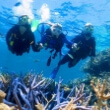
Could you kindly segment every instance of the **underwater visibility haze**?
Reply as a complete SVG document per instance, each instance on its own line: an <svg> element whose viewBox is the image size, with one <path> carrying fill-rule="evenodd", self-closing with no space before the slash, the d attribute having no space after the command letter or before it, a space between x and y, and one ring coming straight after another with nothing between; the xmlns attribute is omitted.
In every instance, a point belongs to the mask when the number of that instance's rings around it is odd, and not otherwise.
<svg viewBox="0 0 110 110"><path fill-rule="evenodd" d="M110 0L0 0L0 110L110 110L110 47ZM61 65L62 62L58 63L60 61L61 55L65 55L70 52L68 48L69 46L65 44L62 49L62 54L56 56L56 58L51 60L50 50L43 48L38 52L33 52L33 48L37 50L33 45L33 39L30 39L34 32L36 44L41 40L42 29L46 30L50 26L49 23L58 23L59 29L56 29L58 35L58 30L61 38L65 36L61 32L61 28L69 41L71 40L81 33L81 36L85 34L83 29L88 30L87 26L91 27L89 31L90 33L85 35L83 41L82 39L75 42L73 48L70 45L70 50L72 50L73 55L80 55L78 56L84 60L79 61L73 68L69 68L67 64ZM29 45L32 44L32 48L31 48L29 53L24 53L20 56L11 53L8 49L6 37L7 33L13 26L20 27L20 32L26 32L26 26L28 26L29 32L26 33L26 38L29 34ZM19 16L23 15L28 15L30 19L32 32L30 30L30 26L26 24L26 25L21 26L23 19L20 20ZM9 36L10 40L10 44L12 47L15 42L11 42L14 37L23 41L27 41L27 39L22 39L16 37L16 30L15 33ZM95 36L96 44L96 55L94 56L94 47L91 43L95 44L94 38ZM66 58L74 60L74 56L71 54L67 54ZM50 73L54 72L53 77L58 70L55 80L50 77ZM50 39L55 29L52 24L50 32L53 31L49 37ZM87 51L85 53L78 51L82 49L80 45L84 45L82 50ZM47 60L51 61L51 65L47 67ZM90 37L86 36L87 35L91 35L92 31L94 37ZM84 59L88 54L94 57L88 57ZM25 43L16 43L21 45ZM79 46L79 48L74 48L75 46ZM82 42L88 41L87 44ZM26 44L27 51L29 48ZM26 21L25 17L28 16L23 16ZM19 24L18 24L18 19L19 17ZM80 59L76 59L77 62ZM79 54L74 54L75 52Z"/></svg>

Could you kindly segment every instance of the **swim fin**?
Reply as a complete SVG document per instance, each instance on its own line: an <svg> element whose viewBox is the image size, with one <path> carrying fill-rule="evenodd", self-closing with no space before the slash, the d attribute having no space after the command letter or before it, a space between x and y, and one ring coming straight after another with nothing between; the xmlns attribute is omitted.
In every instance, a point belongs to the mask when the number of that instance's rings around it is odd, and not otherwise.
<svg viewBox="0 0 110 110"><path fill-rule="evenodd" d="M50 56L47 61L47 66L50 66L51 60L51 56Z"/></svg>
<svg viewBox="0 0 110 110"><path fill-rule="evenodd" d="M56 66L58 67L55 67L50 75L50 78L55 79L56 76L59 70L60 66Z"/></svg>

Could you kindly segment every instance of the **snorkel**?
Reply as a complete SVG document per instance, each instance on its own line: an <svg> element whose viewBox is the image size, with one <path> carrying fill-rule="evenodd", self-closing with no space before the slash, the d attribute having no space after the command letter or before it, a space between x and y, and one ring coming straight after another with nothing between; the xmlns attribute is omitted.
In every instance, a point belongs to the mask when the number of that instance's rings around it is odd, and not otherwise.
<svg viewBox="0 0 110 110"><path fill-rule="evenodd" d="M32 20L31 27L32 32L35 32L40 22L40 20L34 20L36 19Z"/></svg>

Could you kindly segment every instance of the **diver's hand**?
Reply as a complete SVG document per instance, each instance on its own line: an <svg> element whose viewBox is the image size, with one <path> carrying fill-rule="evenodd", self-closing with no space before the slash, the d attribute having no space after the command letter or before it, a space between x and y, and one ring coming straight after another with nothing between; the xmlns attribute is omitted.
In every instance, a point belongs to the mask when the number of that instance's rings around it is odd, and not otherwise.
<svg viewBox="0 0 110 110"><path fill-rule="evenodd" d="M72 48L77 48L77 43L73 43Z"/></svg>
<svg viewBox="0 0 110 110"><path fill-rule="evenodd" d="M76 51L78 49L77 44L78 43L74 43L71 48L72 48L73 51Z"/></svg>
<svg viewBox="0 0 110 110"><path fill-rule="evenodd" d="M41 42L40 44L39 42L38 47L39 50L43 48L43 44Z"/></svg>

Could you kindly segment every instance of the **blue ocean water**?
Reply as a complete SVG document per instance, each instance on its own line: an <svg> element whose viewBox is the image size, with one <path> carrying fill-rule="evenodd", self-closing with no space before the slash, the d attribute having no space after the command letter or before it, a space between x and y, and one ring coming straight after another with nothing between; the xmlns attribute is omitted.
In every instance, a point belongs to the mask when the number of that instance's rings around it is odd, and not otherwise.
<svg viewBox="0 0 110 110"><path fill-rule="evenodd" d="M12 72L18 73L18 74L22 72L23 73L30 71L34 71L38 73L42 72L43 71L44 76L47 77L49 76L52 70L57 64L59 60L59 56L54 60L52 60L51 66L47 68L46 63L47 59L50 55L48 50L42 49L40 52L36 53L31 50L29 54L25 53L21 56L18 56L14 55L8 50L5 39L6 32L13 26L7 22L8 20L7 18L10 16L17 16L21 15L26 14L30 16L34 19L40 20L44 22L57 22L63 25L63 29L64 31L68 31L67 39L71 39L72 38L77 34L74 30L79 31L74 28L82 29L85 23L87 22L91 22L94 26L94 37L95 35L97 45L96 46L96 53L97 53L107 48L109 48L110 44L109 42L110 30L110 17L109 13L110 7L110 1L108 0L56 0L40 0L42 1L36 0L0 0L0 52L0 69L5 70ZM61 67L57 76L56 80L61 76L64 80L65 81L71 80L77 78L84 77L85 73L82 72L81 68L85 63L88 58L84 60L79 62L74 68L68 68L66 64ZM40 35L36 30L34 33L36 37L36 42L40 40ZM65 47L61 50L65 53L68 51Z"/></svg>

